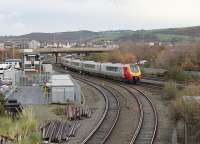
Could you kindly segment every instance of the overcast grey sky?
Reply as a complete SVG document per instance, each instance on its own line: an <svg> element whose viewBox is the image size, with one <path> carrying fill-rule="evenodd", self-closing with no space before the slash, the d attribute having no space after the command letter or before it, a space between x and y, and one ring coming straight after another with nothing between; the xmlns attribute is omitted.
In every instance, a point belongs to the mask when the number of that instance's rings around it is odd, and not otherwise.
<svg viewBox="0 0 200 144"><path fill-rule="evenodd" d="M18 35L33 32L59 32L63 31L84 30L91 30L95 31L108 30L129 29L133 30L144 29L154 29L159 28L178 27L182 27L200 25L200 0L0 0L0 35Z"/></svg>

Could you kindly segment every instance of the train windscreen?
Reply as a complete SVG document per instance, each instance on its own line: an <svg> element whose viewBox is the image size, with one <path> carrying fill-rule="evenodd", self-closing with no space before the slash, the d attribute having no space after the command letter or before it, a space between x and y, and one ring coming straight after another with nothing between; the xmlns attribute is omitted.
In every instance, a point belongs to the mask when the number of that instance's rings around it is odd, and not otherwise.
<svg viewBox="0 0 200 144"><path fill-rule="evenodd" d="M131 71L134 72L139 72L139 67L137 65L133 64L131 66L130 64Z"/></svg>

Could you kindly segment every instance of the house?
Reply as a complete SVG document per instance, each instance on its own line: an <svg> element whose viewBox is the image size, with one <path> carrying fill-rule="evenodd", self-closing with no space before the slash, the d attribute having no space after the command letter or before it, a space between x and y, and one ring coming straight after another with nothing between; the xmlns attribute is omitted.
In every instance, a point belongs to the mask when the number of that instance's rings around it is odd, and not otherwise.
<svg viewBox="0 0 200 144"><path fill-rule="evenodd" d="M28 43L30 49L35 49L40 48L40 42L36 41L37 40L33 40Z"/></svg>
<svg viewBox="0 0 200 144"><path fill-rule="evenodd" d="M4 48L6 49L13 48L14 47L14 43L10 41L6 41L8 42L4 42Z"/></svg>
<svg viewBox="0 0 200 144"><path fill-rule="evenodd" d="M4 43L0 41L0 48L4 48Z"/></svg>

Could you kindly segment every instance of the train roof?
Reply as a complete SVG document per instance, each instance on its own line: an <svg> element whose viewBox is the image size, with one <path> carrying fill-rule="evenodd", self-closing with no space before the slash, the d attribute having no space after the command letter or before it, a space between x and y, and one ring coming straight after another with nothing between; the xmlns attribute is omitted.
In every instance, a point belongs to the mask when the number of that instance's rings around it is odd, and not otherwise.
<svg viewBox="0 0 200 144"><path fill-rule="evenodd" d="M99 62L91 61L82 61L83 64L101 64Z"/></svg>
<svg viewBox="0 0 200 144"><path fill-rule="evenodd" d="M118 63L102 63L102 65L111 66L120 67L124 66L124 64Z"/></svg>
<svg viewBox="0 0 200 144"><path fill-rule="evenodd" d="M81 60L79 59L68 59L71 60L73 62L81 62Z"/></svg>

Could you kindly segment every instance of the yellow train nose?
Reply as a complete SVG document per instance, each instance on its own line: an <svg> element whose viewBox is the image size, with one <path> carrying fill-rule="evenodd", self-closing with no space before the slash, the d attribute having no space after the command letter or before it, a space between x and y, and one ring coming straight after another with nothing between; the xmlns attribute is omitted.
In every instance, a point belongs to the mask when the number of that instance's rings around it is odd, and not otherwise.
<svg viewBox="0 0 200 144"><path fill-rule="evenodd" d="M141 72L136 72L138 73L132 73L132 76L135 77L140 77L141 76Z"/></svg>

